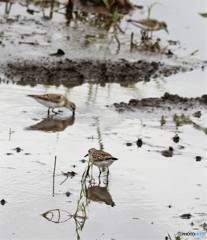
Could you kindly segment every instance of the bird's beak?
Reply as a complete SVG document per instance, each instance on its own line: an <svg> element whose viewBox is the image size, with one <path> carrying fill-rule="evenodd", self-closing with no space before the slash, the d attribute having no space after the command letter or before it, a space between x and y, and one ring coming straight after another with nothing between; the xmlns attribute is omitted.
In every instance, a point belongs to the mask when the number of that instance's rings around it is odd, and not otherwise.
<svg viewBox="0 0 207 240"><path fill-rule="evenodd" d="M169 32L167 28L165 28L165 30L169 35Z"/></svg>
<svg viewBox="0 0 207 240"><path fill-rule="evenodd" d="M87 154L83 157L87 157L89 155Z"/></svg>

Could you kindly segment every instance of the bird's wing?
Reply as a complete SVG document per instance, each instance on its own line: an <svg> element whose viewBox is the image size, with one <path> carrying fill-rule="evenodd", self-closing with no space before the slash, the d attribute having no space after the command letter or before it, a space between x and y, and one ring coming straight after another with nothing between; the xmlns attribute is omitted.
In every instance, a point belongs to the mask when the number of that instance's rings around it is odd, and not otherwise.
<svg viewBox="0 0 207 240"><path fill-rule="evenodd" d="M28 95L34 98L40 99L46 101L50 101L55 103L59 103L62 99L62 95L56 94L45 94L41 95Z"/></svg>
<svg viewBox="0 0 207 240"><path fill-rule="evenodd" d="M97 160L102 161L109 159L115 159L113 160L117 159L115 158L110 154L101 150L99 150L95 152L95 156L93 157Z"/></svg>
<svg viewBox="0 0 207 240"><path fill-rule="evenodd" d="M153 19L140 19L142 20L138 20L135 22L142 24L143 24L149 27L153 27L157 24L157 20Z"/></svg>

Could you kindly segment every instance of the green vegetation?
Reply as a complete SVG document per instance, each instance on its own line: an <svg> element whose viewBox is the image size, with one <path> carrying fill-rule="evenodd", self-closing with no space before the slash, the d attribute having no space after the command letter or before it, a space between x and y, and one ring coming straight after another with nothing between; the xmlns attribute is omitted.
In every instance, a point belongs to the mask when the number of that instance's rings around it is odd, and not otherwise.
<svg viewBox="0 0 207 240"><path fill-rule="evenodd" d="M156 2L154 3L153 3L147 7L148 13L148 20L151 16L151 12L153 7L157 4L158 4L160 3Z"/></svg>
<svg viewBox="0 0 207 240"><path fill-rule="evenodd" d="M198 13L203 17L207 17L207 13Z"/></svg>
<svg viewBox="0 0 207 240"><path fill-rule="evenodd" d="M167 240L173 240L171 236L170 235L169 233L167 237L164 238ZM182 240L180 236L175 236L175 238L173 239L178 240Z"/></svg>
<svg viewBox="0 0 207 240"><path fill-rule="evenodd" d="M185 124L191 124L192 122L189 116L186 116L183 112L180 116L175 113L173 116L173 120L175 123L177 127Z"/></svg>
<svg viewBox="0 0 207 240"><path fill-rule="evenodd" d="M163 114L161 117L160 123L162 127L164 125L166 124L166 120Z"/></svg>

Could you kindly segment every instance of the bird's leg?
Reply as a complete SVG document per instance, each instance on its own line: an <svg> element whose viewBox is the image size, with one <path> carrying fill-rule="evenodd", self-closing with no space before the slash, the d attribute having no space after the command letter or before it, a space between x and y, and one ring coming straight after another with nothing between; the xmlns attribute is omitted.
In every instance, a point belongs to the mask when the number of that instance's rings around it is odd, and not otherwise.
<svg viewBox="0 0 207 240"><path fill-rule="evenodd" d="M91 166L91 176L89 181L91 185L95 184L95 179L93 177L93 163Z"/></svg>
<svg viewBox="0 0 207 240"><path fill-rule="evenodd" d="M54 111L54 109L52 109L52 112L56 114L60 114L59 113Z"/></svg>
<svg viewBox="0 0 207 240"><path fill-rule="evenodd" d="M50 106L48 109L48 117L50 114Z"/></svg>
<svg viewBox="0 0 207 240"><path fill-rule="evenodd" d="M151 35L150 37L152 40L153 32L154 31L151 31Z"/></svg>
<svg viewBox="0 0 207 240"><path fill-rule="evenodd" d="M99 171L99 182L98 186L100 186L101 182L101 177L100 179L101 176L101 172L99 168L100 173Z"/></svg>
<svg viewBox="0 0 207 240"><path fill-rule="evenodd" d="M108 187L108 180L109 174L109 170L108 170L106 182L106 187Z"/></svg>
<svg viewBox="0 0 207 240"><path fill-rule="evenodd" d="M99 167L99 179L101 175L101 169Z"/></svg>
<svg viewBox="0 0 207 240"><path fill-rule="evenodd" d="M108 180L109 172L109 167L107 170L107 178Z"/></svg>

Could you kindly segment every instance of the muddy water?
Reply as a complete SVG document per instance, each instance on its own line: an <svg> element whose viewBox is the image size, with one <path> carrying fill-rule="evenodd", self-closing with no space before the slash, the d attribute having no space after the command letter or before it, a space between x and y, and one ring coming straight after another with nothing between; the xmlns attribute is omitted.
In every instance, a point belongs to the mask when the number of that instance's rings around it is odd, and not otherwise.
<svg viewBox="0 0 207 240"><path fill-rule="evenodd" d="M197 130L190 125L181 126L177 131L171 116L166 115L167 123L164 127L160 127L161 110L150 113L144 111L128 112L121 114L115 112L111 106L114 102L127 101L132 98L139 98L153 96L162 96L165 91L180 93L189 97L199 96L204 93L205 84L202 70L187 74L181 74L173 78L162 79L145 83L138 83L124 88L118 84L108 84L104 87L87 84L69 89L64 87L51 87L40 85L33 87L1 83L0 88L1 115L0 122L1 158L0 173L1 179L0 198L5 199L7 203L0 207L1 215L0 227L1 231L1 239L76 239L79 233L82 239L163 239L169 233L173 236L179 232L194 232L203 231L200 225L204 223L206 218L205 184L206 136L202 131ZM74 213L77 206L81 185L81 177L87 165L80 161L91 147L102 148L120 159L110 167L107 192L104 196L110 194L115 207L110 206L110 202L98 202L88 199L86 206L87 219L82 231L76 231L76 226L73 218L69 220L65 212ZM64 109L62 114L51 119L46 119L46 108L24 95L42 93L55 92L63 93L77 104L77 111L75 119L71 119L70 112ZM60 217L55 213L53 220L62 223L56 224L43 218L41 214L53 209L61 209ZM161 151L170 146L174 147L174 155L171 159L161 155ZM63 183L65 179L61 172L73 171L77 173L73 178L69 178ZM205 127L207 113L203 112L202 118L194 120ZM188 82L188 91L184 93L180 89L181 79L183 84ZM98 184L98 169L94 167L93 172L96 187ZM53 186L53 172L55 155L57 159L55 178L55 183ZM172 139L176 132L180 135L180 142L175 144ZM192 215L192 219L182 219L178 216L187 213ZM141 148L137 147L136 142L139 137L145 142ZM101 179L101 187L106 186L106 176L104 172ZM191 87L195 86L195 82L200 81L199 85L191 92ZM202 156L202 160L198 162L194 159L197 155ZM17 152L17 146L23 150Z"/></svg>

